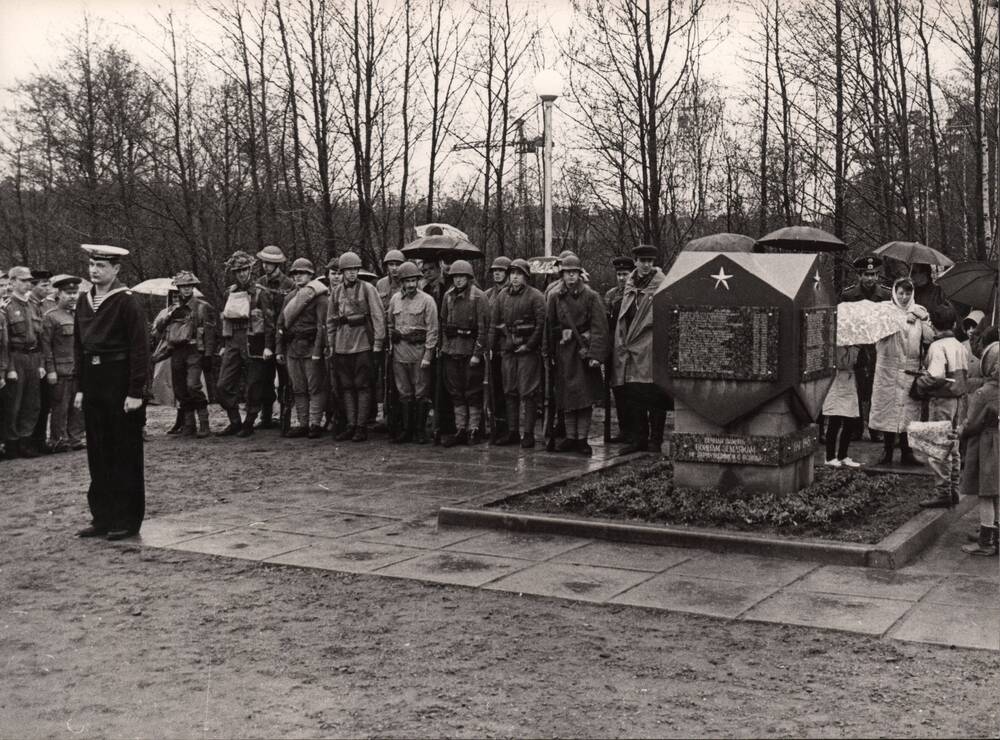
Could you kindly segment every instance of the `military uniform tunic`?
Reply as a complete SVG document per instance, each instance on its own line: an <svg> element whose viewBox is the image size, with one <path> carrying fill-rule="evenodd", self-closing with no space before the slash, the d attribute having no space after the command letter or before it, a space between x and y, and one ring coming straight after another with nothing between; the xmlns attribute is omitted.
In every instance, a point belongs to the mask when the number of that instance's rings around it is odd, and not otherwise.
<svg viewBox="0 0 1000 740"><path fill-rule="evenodd" d="M42 348L45 366L51 388L51 409L50 436L54 445L74 445L80 443L84 430L82 411L75 408L74 401L78 386L74 357L75 311L55 307L46 313L43 320ZM55 383L50 379L55 375Z"/></svg>
<svg viewBox="0 0 1000 740"><path fill-rule="evenodd" d="M4 391L6 398L2 428L4 440L8 442L27 441L32 435L40 412L41 372L45 369L41 350L42 316L39 312L39 303L27 296L23 299L12 294L4 313L8 345L9 363L6 373L16 372L17 380L7 379Z"/></svg>

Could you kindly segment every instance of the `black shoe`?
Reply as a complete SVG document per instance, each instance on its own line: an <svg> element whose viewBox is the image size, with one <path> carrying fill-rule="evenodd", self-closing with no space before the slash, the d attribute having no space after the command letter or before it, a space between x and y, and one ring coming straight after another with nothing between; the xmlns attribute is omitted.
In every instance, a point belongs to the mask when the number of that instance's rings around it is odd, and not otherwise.
<svg viewBox="0 0 1000 740"><path fill-rule="evenodd" d="M33 446L29 441L19 441L18 448L20 457L28 459L39 457L41 453L33 447Z"/></svg>
<svg viewBox="0 0 1000 740"><path fill-rule="evenodd" d="M569 452L577 450L577 440L567 437L555 445L554 452Z"/></svg>
<svg viewBox="0 0 1000 740"><path fill-rule="evenodd" d="M632 454L638 452L649 452L649 443L645 441L640 441L627 445L621 449L620 454L625 455Z"/></svg>
<svg viewBox="0 0 1000 740"><path fill-rule="evenodd" d="M182 432L184 425L184 413L178 409L177 413L175 423L166 433L168 435L177 435Z"/></svg>
<svg viewBox="0 0 1000 740"><path fill-rule="evenodd" d="M323 431L323 427L319 425L310 425L308 429L307 435L309 439L317 439L322 437Z"/></svg>
<svg viewBox="0 0 1000 740"><path fill-rule="evenodd" d="M91 538L104 536L108 534L108 530L105 528L98 527L91 525L76 532L76 536L82 538Z"/></svg>
<svg viewBox="0 0 1000 740"><path fill-rule="evenodd" d="M368 437L368 432L366 426L360 424L356 429L352 437L350 438L352 442L362 442L367 441Z"/></svg>
<svg viewBox="0 0 1000 740"><path fill-rule="evenodd" d="M545 450L548 452L557 452L556 436L550 436L546 439Z"/></svg>
<svg viewBox="0 0 1000 740"><path fill-rule="evenodd" d="M352 440L356 432L357 427L349 426L342 431L334 436L334 440L340 442Z"/></svg>
<svg viewBox="0 0 1000 740"><path fill-rule="evenodd" d="M470 447L478 444L483 441L483 435L480 429L476 428L477 429L472 429L469 433L467 443Z"/></svg>
<svg viewBox="0 0 1000 740"><path fill-rule="evenodd" d="M577 442L575 450L578 453L586 457L591 457L593 453L592 448L586 440L581 439L576 441Z"/></svg>
<svg viewBox="0 0 1000 740"><path fill-rule="evenodd" d="M303 426L296 426L291 429L284 435L288 438L303 438L308 436L308 428Z"/></svg>
<svg viewBox="0 0 1000 740"><path fill-rule="evenodd" d="M457 443L457 435L446 434L448 435L442 435L441 440L441 446L448 448L455 446Z"/></svg>
<svg viewBox="0 0 1000 740"><path fill-rule="evenodd" d="M240 429L237 433L236 436L240 438L247 438L253 435L254 431L253 420L249 419L243 423Z"/></svg>
<svg viewBox="0 0 1000 740"><path fill-rule="evenodd" d="M534 449L536 442L534 434L530 432L526 432L521 438L520 445L522 449Z"/></svg>
<svg viewBox="0 0 1000 740"><path fill-rule="evenodd" d="M232 436L239 434L242 428L242 424L231 422L222 430L215 433L215 436L221 437Z"/></svg>
<svg viewBox="0 0 1000 740"><path fill-rule="evenodd" d="M509 431L494 443L498 446L505 446L517 444L521 441L520 434L514 431Z"/></svg>
<svg viewBox="0 0 1000 740"><path fill-rule="evenodd" d="M112 529L107 532L106 539L109 541L115 541L133 537L138 534L138 530L118 529Z"/></svg>

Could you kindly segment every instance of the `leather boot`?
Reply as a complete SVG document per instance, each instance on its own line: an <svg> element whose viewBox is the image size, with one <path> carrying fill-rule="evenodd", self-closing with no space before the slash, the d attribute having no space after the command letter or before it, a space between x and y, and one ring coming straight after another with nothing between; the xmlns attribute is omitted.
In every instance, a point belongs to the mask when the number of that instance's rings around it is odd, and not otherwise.
<svg viewBox="0 0 1000 740"><path fill-rule="evenodd" d="M357 421L355 431L350 440L357 442L367 441L367 422L372 406L371 404L372 394L370 389L364 389L357 392Z"/></svg>
<svg viewBox="0 0 1000 740"><path fill-rule="evenodd" d="M426 429L429 410L429 405L424 401L419 400L413 403L414 411L414 441L418 444L428 444L429 440L427 436Z"/></svg>
<svg viewBox="0 0 1000 740"><path fill-rule="evenodd" d="M389 441L395 444L408 443L412 441L413 437L413 410L414 402L403 400L399 401L400 428L399 432Z"/></svg>
<svg viewBox="0 0 1000 740"><path fill-rule="evenodd" d="M352 439L355 433L358 422L358 414L357 395L352 391L344 391L342 396L345 410L346 426L343 431L335 436L335 441L347 441Z"/></svg>
<svg viewBox="0 0 1000 740"><path fill-rule="evenodd" d="M500 435L493 443L498 446L503 446L520 443L520 436L518 432L519 426L519 401L518 396L508 395L506 405L508 417L508 430L505 435Z"/></svg>
<svg viewBox="0 0 1000 740"><path fill-rule="evenodd" d="M998 528L994 527L980 526L979 531L978 540L976 544L963 546L961 549L968 554L976 556L997 556L999 551L998 544Z"/></svg>
<svg viewBox="0 0 1000 740"><path fill-rule="evenodd" d="M184 425L180 436L189 437L195 437L197 431L196 424L195 413L192 409L191 411L186 411L184 417Z"/></svg>
<svg viewBox="0 0 1000 740"><path fill-rule="evenodd" d="M168 435L176 435L181 434L184 429L185 421L185 412L178 408L176 412L176 416L174 424L166 433Z"/></svg>
<svg viewBox="0 0 1000 740"><path fill-rule="evenodd" d="M242 421L238 410L234 409L227 410L229 422L228 426L221 431L216 433L216 436L224 437L225 436L233 436L240 432L242 427Z"/></svg>
<svg viewBox="0 0 1000 740"><path fill-rule="evenodd" d="M242 438L246 438L252 436L254 432L254 424L256 420L257 414L248 414L242 425L242 427L236 436Z"/></svg>
<svg viewBox="0 0 1000 740"><path fill-rule="evenodd" d="M197 430L196 434L197 438L206 438L210 436L211 432L209 424L209 415L207 407L206 408L198 409L196 413L197 421Z"/></svg>
<svg viewBox="0 0 1000 740"><path fill-rule="evenodd" d="M665 430L666 416L666 411L662 409L654 409L649 412L650 442L659 450L663 443Z"/></svg>
<svg viewBox="0 0 1000 740"><path fill-rule="evenodd" d="M885 432L883 436L883 457L878 461L877 465L892 465L893 452L895 444L895 433Z"/></svg>

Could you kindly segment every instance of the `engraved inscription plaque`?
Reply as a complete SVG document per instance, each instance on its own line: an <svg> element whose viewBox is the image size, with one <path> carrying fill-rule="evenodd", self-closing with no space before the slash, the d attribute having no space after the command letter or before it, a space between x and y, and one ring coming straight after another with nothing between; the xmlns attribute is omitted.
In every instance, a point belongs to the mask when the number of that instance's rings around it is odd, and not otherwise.
<svg viewBox="0 0 1000 740"><path fill-rule="evenodd" d="M802 310L801 315L800 359L801 379L804 382L831 375L835 372L835 345L836 307L822 307Z"/></svg>
<svg viewBox="0 0 1000 740"><path fill-rule="evenodd" d="M678 462L690 462L766 466L783 466L809 455L816 449L817 426L810 425L800 430L781 436L757 436L674 432L672 439L674 450L674 460Z"/></svg>
<svg viewBox="0 0 1000 740"><path fill-rule="evenodd" d="M718 307L677 305L669 308L671 315L668 335L669 369L674 377L743 380L776 380L778 371L778 349L779 309L771 307Z"/></svg>

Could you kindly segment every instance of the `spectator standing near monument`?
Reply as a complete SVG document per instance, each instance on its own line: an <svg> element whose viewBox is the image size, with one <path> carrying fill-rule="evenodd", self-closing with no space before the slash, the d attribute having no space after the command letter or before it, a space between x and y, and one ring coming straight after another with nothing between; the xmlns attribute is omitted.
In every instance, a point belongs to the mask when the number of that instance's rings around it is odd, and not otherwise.
<svg viewBox="0 0 1000 740"><path fill-rule="evenodd" d="M488 391L490 395L489 402L492 408L491 443L495 444L508 435L508 428L506 404L502 375L502 354L498 341L500 337L494 337L495 344L486 344L488 360ZM488 319L492 317L492 312L500 294L507 287L511 262L510 258L500 255L491 264L490 273L493 284L484 291L488 304ZM482 341L488 342L485 336Z"/></svg>
<svg viewBox="0 0 1000 740"><path fill-rule="evenodd" d="M920 370L922 345L932 339L933 333L928 321L928 314L924 307L915 303L913 296L913 284L909 279L901 278L895 281L892 291L892 302L903 315L904 325L899 331L880 340L876 345L877 356L869 427L884 433L884 452L879 464L888 465L892 463L893 451L898 437L901 451L901 462L905 465L919 465L909 446L906 430L910 422L921 420L921 402L910 397L913 375Z"/></svg>
<svg viewBox="0 0 1000 740"><path fill-rule="evenodd" d="M984 350L981 362L980 373L983 378L983 385L969 397L967 420L962 433L965 443L966 459L961 478L961 493L978 496L979 528L977 543L961 548L967 553L978 556L996 556L1000 547L998 536L1000 532L1000 508L998 504L998 466L1000 462L1000 448L998 430L998 417L1000 389L1000 343L993 342Z"/></svg>
<svg viewBox="0 0 1000 740"><path fill-rule="evenodd" d="M836 351L837 368L834 380L824 400L822 412L827 422L825 441L826 449L826 466L857 468L861 465L848 456L849 446L854 434L856 425L860 423L860 413L858 387L855 376L855 368L859 355L859 346L837 346Z"/></svg>
<svg viewBox="0 0 1000 740"><path fill-rule="evenodd" d="M617 335L616 330L619 310L621 306L626 284L631 273L635 268L635 262L630 256L615 256L611 262L615 271L616 285L608 290L603 297L607 313L609 336L614 337L615 341L609 342L611 350L605 372L607 382L612 384L612 391L619 431L617 435L611 437L608 441L612 443L620 443L630 440L630 431L627 419L627 403L624 392L624 386L613 383L614 371L614 354L617 343Z"/></svg>
<svg viewBox="0 0 1000 740"><path fill-rule="evenodd" d="M84 422L82 410L75 407L75 396L79 389L75 361L74 337L75 333L75 315L81 278L67 275L57 275L52 281L52 287L57 290L55 307L47 311L43 319L42 348L46 371L46 381L51 390L51 425L49 450L55 453L83 449Z"/></svg>
<svg viewBox="0 0 1000 740"><path fill-rule="evenodd" d="M6 399L2 427L6 457L34 458L40 454L33 448L32 439L40 408L40 384L45 375L44 361L41 353L42 316L40 312L40 302L31 300L32 276L28 267L16 266L9 271L12 292L4 312L9 360L5 375L5 391Z"/></svg>
<svg viewBox="0 0 1000 740"><path fill-rule="evenodd" d="M78 369L80 387L75 403L83 409L87 436L87 455L91 479L88 495L92 524L77 533L82 537L106 536L110 541L138 535L144 517L145 497L143 435L143 392L147 382L149 358L149 341L145 316L135 296L118 279L121 258L129 255L126 249L101 245L83 245L89 256L89 277L93 287L79 303L75 319L75 365Z"/></svg>

